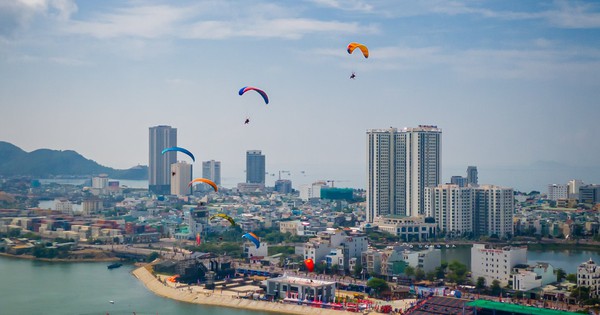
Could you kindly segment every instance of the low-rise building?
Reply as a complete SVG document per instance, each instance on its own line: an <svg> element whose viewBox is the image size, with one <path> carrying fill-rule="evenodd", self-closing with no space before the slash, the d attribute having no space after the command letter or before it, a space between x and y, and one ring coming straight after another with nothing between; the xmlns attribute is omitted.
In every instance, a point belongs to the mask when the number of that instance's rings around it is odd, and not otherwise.
<svg viewBox="0 0 600 315"><path fill-rule="evenodd" d="M266 295L271 297L283 299L286 298L302 300L319 301L330 302L334 300L335 296L335 282L288 276L267 279L267 286Z"/></svg>
<svg viewBox="0 0 600 315"><path fill-rule="evenodd" d="M524 266L524 268L515 267L513 270L512 280L513 278L513 290L527 291L545 286L551 283L557 282L557 278L553 266L547 263L538 263L533 266Z"/></svg>
<svg viewBox="0 0 600 315"><path fill-rule="evenodd" d="M512 247L508 246L500 248L495 248L491 245L485 244L473 244L471 251L471 264L472 278L475 280L482 276L486 281L486 285L491 285L494 280L498 280L502 286L508 285L512 280L512 271L515 266L527 264L527 247Z"/></svg>
<svg viewBox="0 0 600 315"><path fill-rule="evenodd" d="M399 237L401 241L408 242L413 241L424 242L435 236L436 227L436 223L426 223L423 217L419 217L386 216L387 217L379 217L375 218L373 225L378 226L380 230L387 232Z"/></svg>
<svg viewBox="0 0 600 315"><path fill-rule="evenodd" d="M585 287L589 288L590 296L592 298L600 298L600 268L591 258L590 260L579 265L577 272L577 285L581 287Z"/></svg>

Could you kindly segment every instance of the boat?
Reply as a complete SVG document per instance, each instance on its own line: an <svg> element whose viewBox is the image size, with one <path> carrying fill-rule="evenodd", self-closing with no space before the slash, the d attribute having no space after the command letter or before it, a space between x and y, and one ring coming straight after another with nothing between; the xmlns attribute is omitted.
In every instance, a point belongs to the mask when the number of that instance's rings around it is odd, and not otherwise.
<svg viewBox="0 0 600 315"><path fill-rule="evenodd" d="M114 263L107 266L108 269L113 269L118 268L122 266L122 263Z"/></svg>

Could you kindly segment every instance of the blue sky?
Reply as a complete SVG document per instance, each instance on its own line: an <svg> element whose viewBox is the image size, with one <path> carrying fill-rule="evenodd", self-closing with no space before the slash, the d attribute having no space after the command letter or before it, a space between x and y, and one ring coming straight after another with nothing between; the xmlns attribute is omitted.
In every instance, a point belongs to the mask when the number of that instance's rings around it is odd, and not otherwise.
<svg viewBox="0 0 600 315"><path fill-rule="evenodd" d="M587 183L600 183L600 128L600 2L554 1L365 1L355 0L269 1L130 1L0 0L0 138L29 151L42 148L76 151L104 165L119 168L148 163L148 127L163 124L178 128L178 144L191 150L199 160L222 160L224 184L229 187L244 179L245 150L260 149L267 157L268 171L290 170L295 186L321 179L337 179L341 186L364 187L366 175L366 130L371 128L412 127L422 124L438 125L443 131L443 182L453 175L463 175L468 165L478 165L481 182L529 190L545 190L545 185L579 177ZM361 42L370 48L370 58L345 52L348 42ZM269 93L270 104L265 106L257 93L236 94L245 85L257 86ZM348 79L353 70L358 79ZM246 116L252 122L243 126Z"/></svg>

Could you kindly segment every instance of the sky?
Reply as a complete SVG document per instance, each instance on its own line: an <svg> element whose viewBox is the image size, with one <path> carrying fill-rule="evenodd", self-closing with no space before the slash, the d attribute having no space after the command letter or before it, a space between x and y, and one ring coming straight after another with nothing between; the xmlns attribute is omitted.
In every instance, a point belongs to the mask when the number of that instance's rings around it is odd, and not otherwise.
<svg viewBox="0 0 600 315"><path fill-rule="evenodd" d="M480 183L495 184L525 191L546 189L547 184L564 183L575 177L587 183L600 183L600 18L600 1L510 1L393 0L203 1L118 0L88 1L62 0L0 0L0 139L30 151L38 149L73 150L105 166L122 169L148 163L148 127L167 124L178 129L178 144L196 155L195 176L201 176L201 160L221 160L224 187L245 181L245 151L257 149L265 153L269 185L283 169L282 178L291 178L295 187L318 180L335 180L338 187L366 188L366 130L436 125L442 129L442 182L448 182L451 175L465 175L467 165L478 166ZM359 42L369 47L370 57L345 51L349 42ZM270 96L266 106L258 93L237 94L242 86L257 86Z"/></svg>

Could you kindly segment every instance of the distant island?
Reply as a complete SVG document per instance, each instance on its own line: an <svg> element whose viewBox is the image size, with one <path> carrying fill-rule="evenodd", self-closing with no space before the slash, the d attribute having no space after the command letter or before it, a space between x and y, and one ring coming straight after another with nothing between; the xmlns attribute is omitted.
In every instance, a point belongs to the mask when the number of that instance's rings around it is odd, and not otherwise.
<svg viewBox="0 0 600 315"><path fill-rule="evenodd" d="M62 176L89 176L102 174L106 174L111 178L119 179L144 180L148 178L148 167L140 165L124 170L115 169L100 165L93 160L87 159L75 151L70 150L60 151L62 150L39 149L31 152L27 152L12 144L4 141L0 141L0 176L29 176L43 178Z"/></svg>

